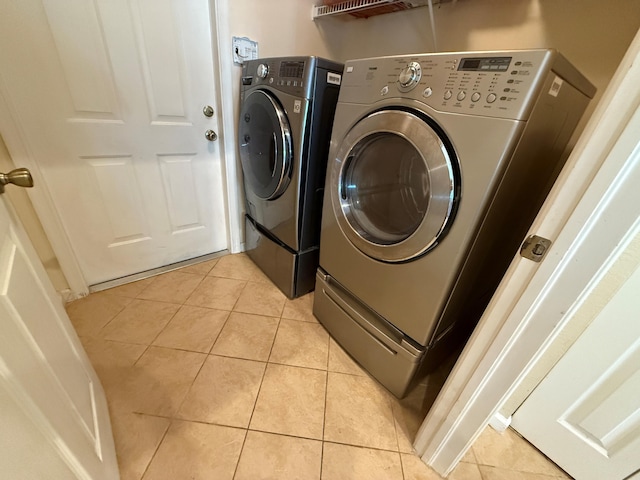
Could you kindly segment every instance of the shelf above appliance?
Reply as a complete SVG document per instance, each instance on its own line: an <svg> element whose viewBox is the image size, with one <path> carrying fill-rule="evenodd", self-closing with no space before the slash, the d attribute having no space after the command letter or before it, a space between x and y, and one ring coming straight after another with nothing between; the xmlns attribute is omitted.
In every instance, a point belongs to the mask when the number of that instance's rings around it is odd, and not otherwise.
<svg viewBox="0 0 640 480"><path fill-rule="evenodd" d="M416 8L429 5L429 0L346 0L348 1L335 2L329 5L317 5L312 7L312 18L315 19L324 17L348 14L360 18L367 18L371 16ZM433 5L445 2L446 0L431 0Z"/></svg>

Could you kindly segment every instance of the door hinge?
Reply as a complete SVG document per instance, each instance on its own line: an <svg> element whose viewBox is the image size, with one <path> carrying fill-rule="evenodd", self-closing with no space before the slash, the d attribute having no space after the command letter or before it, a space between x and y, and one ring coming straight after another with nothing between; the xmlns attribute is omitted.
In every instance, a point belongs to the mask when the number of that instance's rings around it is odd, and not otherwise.
<svg viewBox="0 0 640 480"><path fill-rule="evenodd" d="M551 240L535 235L530 235L524 242L520 250L520 255L535 262L541 262L552 243Z"/></svg>

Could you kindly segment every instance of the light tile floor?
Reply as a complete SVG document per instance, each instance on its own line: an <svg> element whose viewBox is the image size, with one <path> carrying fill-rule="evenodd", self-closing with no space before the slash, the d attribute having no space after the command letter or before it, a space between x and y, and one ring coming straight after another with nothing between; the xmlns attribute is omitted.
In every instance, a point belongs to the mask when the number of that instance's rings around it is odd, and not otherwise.
<svg viewBox="0 0 640 480"><path fill-rule="evenodd" d="M289 301L244 254L230 255L94 294L69 304L67 311L102 382L108 399L122 480L193 479L223 479L426 480L440 479L412 451L411 441L440 388L451 365L441 367L399 402L369 376L334 342L312 314L313 294ZM456 480L548 480L568 477L512 431L500 435L488 428L449 478Z"/></svg>

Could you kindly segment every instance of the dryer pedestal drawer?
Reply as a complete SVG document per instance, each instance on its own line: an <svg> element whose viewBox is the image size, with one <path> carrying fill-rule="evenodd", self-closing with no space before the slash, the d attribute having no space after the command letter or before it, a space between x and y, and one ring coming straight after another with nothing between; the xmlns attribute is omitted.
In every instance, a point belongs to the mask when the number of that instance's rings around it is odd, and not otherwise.
<svg viewBox="0 0 640 480"><path fill-rule="evenodd" d="M425 349L410 342L397 330L382 319L376 318L364 309L354 308L356 304L353 298L345 299L346 293L330 282L330 277L319 270L316 276L316 287L314 298L313 313L336 341L364 368L393 394L399 398L404 397L410 388L425 354Z"/></svg>
<svg viewBox="0 0 640 480"><path fill-rule="evenodd" d="M315 282L315 271L317 267L319 254L318 247L302 252L294 252L274 239L247 215L245 219L245 241L246 253L252 260L288 298L296 298L313 290Z"/></svg>

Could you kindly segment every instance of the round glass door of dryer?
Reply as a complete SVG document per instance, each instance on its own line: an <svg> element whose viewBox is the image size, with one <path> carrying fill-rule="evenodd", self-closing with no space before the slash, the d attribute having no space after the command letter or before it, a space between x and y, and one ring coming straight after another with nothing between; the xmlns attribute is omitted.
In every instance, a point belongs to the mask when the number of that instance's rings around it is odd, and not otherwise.
<svg viewBox="0 0 640 480"><path fill-rule="evenodd" d="M241 163L245 181L245 187L261 199L270 200L277 198L284 192L289 184L293 152L292 146L291 130L284 110L278 101L266 91L256 90L245 97L240 115L238 133L238 139Z"/></svg>
<svg viewBox="0 0 640 480"><path fill-rule="evenodd" d="M370 257L385 262L404 262L423 255L438 244L447 232L455 214L460 187L459 169L455 153L439 127L431 120L416 112L401 110L383 110L371 114L360 121L351 129L342 142L332 169L332 201L334 212L343 232L354 246Z"/></svg>

